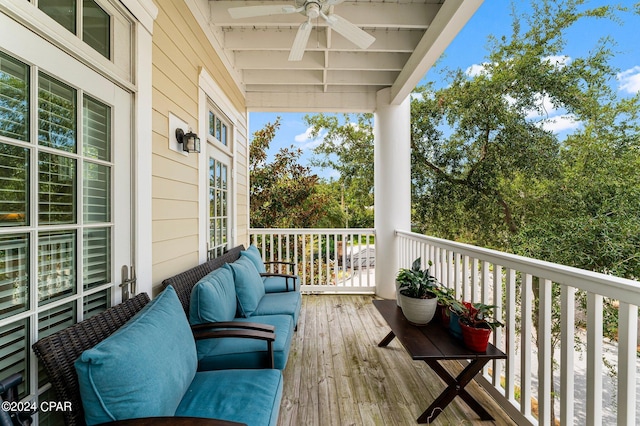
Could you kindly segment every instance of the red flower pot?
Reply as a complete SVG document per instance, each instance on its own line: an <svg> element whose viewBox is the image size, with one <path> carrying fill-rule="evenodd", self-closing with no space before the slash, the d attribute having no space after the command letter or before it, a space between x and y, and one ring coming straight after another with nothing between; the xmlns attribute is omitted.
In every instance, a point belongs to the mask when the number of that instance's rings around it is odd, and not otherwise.
<svg viewBox="0 0 640 426"><path fill-rule="evenodd" d="M463 342L467 348L475 352L486 352L490 335L492 330L489 328L479 328L471 327L461 322L460 323L462 331Z"/></svg>

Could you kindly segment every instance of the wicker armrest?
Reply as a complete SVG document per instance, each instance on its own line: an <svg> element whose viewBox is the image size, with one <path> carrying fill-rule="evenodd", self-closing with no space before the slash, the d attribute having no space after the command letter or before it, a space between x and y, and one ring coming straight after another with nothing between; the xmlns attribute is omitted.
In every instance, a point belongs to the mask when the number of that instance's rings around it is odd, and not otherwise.
<svg viewBox="0 0 640 426"><path fill-rule="evenodd" d="M86 350L91 348L115 332L145 306L150 300L146 293L141 293L136 296L110 308L79 323L73 325L41 339L32 346L34 352L44 367L54 390L58 401L71 401L72 410L63 411L66 426L84 425L84 413L75 366L76 359Z"/></svg>
<svg viewBox="0 0 640 426"><path fill-rule="evenodd" d="M266 341L267 345L269 368L274 369L274 360L273 343L276 337L274 332L270 332L251 329L230 329L226 328L221 330L212 330L194 331L194 338L197 340L216 338L248 338Z"/></svg>

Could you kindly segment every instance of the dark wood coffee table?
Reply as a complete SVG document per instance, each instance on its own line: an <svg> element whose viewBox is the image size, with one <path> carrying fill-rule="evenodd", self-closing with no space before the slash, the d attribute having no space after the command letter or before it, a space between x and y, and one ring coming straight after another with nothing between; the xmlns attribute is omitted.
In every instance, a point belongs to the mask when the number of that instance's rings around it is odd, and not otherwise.
<svg viewBox="0 0 640 426"><path fill-rule="evenodd" d="M413 360L421 360L428 364L431 368L448 386L422 414L417 420L418 423L432 422L456 396L460 396L483 420L495 420L464 388L489 361L496 359L506 359L507 355L490 343L485 353L479 353L468 350L445 329L438 323L432 322L424 326L415 326L409 323L394 300L374 300L373 303L392 330L377 346L386 347L396 336ZM470 362L457 377L453 377L439 362L443 360L470 360Z"/></svg>

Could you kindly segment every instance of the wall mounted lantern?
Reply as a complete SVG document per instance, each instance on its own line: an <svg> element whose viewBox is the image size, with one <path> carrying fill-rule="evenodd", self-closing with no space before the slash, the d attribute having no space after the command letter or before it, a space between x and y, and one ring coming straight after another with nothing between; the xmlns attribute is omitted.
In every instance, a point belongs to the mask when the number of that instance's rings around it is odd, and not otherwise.
<svg viewBox="0 0 640 426"><path fill-rule="evenodd" d="M176 137L177 141L183 145L183 151L190 153L200 153L200 140L198 136L190 130L186 133L180 128L176 128Z"/></svg>

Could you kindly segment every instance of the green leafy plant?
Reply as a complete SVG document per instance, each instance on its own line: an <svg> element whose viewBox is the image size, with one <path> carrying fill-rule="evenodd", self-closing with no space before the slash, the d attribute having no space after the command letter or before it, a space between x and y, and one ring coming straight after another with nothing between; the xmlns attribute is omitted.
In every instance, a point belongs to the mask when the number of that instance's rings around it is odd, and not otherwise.
<svg viewBox="0 0 640 426"><path fill-rule="evenodd" d="M410 298L425 299L437 297L440 286L436 278L430 274L429 269L421 270L421 258L417 258L413 263L411 269L402 268L395 279L400 290L400 294Z"/></svg>
<svg viewBox="0 0 640 426"><path fill-rule="evenodd" d="M493 310L498 306L479 303L462 302L463 309L459 314L462 323L468 326L476 328L482 328L494 330L498 327L505 326L493 317Z"/></svg>

